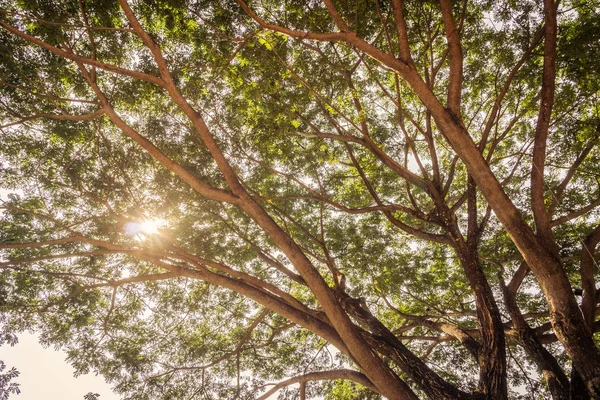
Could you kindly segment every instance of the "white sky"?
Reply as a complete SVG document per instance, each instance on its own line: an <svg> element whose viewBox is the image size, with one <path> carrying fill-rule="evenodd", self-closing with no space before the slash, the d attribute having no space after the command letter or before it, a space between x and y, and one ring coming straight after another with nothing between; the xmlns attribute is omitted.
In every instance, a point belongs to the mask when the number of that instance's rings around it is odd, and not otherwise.
<svg viewBox="0 0 600 400"><path fill-rule="evenodd" d="M6 344L0 348L0 360L4 361L6 365L4 372L15 366L20 373L19 377L12 381L20 384L21 393L17 395L11 395L9 400L83 400L84 396L90 392L100 394L100 400L119 400L118 396L111 391L110 387L101 376L95 376L94 374L82 375L77 378L73 377L74 369L65 362L66 354L53 348L44 348L39 343L36 335L26 333L19 335L19 343L12 347Z"/></svg>

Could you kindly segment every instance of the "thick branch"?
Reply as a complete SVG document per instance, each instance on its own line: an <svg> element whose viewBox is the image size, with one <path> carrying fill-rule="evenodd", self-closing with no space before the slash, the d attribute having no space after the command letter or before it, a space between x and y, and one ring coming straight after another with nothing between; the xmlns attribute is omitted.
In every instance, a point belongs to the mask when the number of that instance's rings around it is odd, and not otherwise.
<svg viewBox="0 0 600 400"><path fill-rule="evenodd" d="M450 0L440 0L441 9L444 26L449 49L449 63L450 69L449 78L447 106L459 119L461 114L460 110L461 96L463 60L461 43L459 33L455 23Z"/></svg>
<svg viewBox="0 0 600 400"><path fill-rule="evenodd" d="M557 23L556 16L556 8L553 0L544 0L545 19L544 40L544 61L540 104L536 128L531 174L531 193L532 209L537 233L549 250L556 254L558 249L552 235L549 216L547 212L544 197L544 174L547 140L554 100L556 68Z"/></svg>
<svg viewBox="0 0 600 400"><path fill-rule="evenodd" d="M399 52L400 58L407 62L412 63L412 60L406 24L403 8L403 0L393 0L392 5L393 5L394 19L397 35L399 43Z"/></svg>

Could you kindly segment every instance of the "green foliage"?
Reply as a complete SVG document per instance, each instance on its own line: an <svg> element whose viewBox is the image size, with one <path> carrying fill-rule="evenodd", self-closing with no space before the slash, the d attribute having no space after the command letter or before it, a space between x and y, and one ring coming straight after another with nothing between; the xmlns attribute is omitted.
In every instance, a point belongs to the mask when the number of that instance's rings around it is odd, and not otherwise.
<svg viewBox="0 0 600 400"><path fill-rule="evenodd" d="M19 372L13 367L6 372L2 372L5 370L6 366L4 362L0 360L0 399L7 400L11 394L16 394L17 396L20 392L19 384L11 381L19 376Z"/></svg>
<svg viewBox="0 0 600 400"><path fill-rule="evenodd" d="M333 381L325 387L326 392L325 397L326 400L378 400L381 398L370 390L366 390L355 383L349 381L337 380L338 381Z"/></svg>
<svg viewBox="0 0 600 400"><path fill-rule="evenodd" d="M315 294L296 275L293 264L254 220L234 205L207 200L125 134L108 115L76 120L60 117L92 114L104 105L76 64L0 29L0 183L3 212L0 225L0 307L4 335L35 329L44 344L64 348L77 374L100 372L124 399L256 398L272 382L314 371L356 366L318 335L265 308L242 293L182 272L137 283L131 278L165 274L164 264L242 281L250 276L290 295L322 317ZM432 328L414 323L415 316L451 323L477 337L478 329L473 292L456 252L449 245L428 239L446 234L441 212L425 187L412 186L378 156L373 147L419 178L435 182L463 234L468 231L467 172L412 89L379 63L345 44L296 39L258 27L234 1L153 0L129 3L142 25L163 53L175 86L201 117L242 184L280 227L300 246L331 288L340 284L332 269L345 277L345 289L447 381L468 392L477 390L478 364L464 347ZM599 103L600 18L597 1L561 1L556 101L546 160L547 205L562 190L553 218L563 218L600 198ZM457 1L454 12L460 16L464 65L461 116L474 142L481 139L495 99L509 73L531 43L541 25L542 11L537 1L471 1L464 10ZM116 1L1 0L0 20L65 51L156 77L162 73L151 51L136 34ZM149 82L87 65L86 69L122 120L194 177L228 193L231 187L198 128L169 92ZM530 220L530 145L534 137L543 57L536 45L507 91L482 152L509 197ZM448 81L447 45L438 2L422 1L404 5L414 69L427 75L427 84L440 99L445 99ZM477 245L478 258L507 321L497 274L510 278L522 260L519 253L479 192L475 218L482 228ZM336 2L341 16L366 41L397 56L398 48L390 1ZM267 0L248 4L267 20L301 31L324 33L338 30L321 2ZM580 281L578 265L582 241L598 224L597 208L554 227L565 269L574 285ZM307 393L317 398L351 400L379 399L378 395L352 381L310 382ZM527 277L516 300L524 313L542 313L548 308L534 279ZM548 396L546 385L520 368L510 367L511 390L528 382L531 398ZM156 233L126 234L126 223L163 220ZM588 145L593 144L566 188L559 189L569 168ZM17 392L13 370L0 374L0 393ZM72 236L87 238L44 246L14 247L7 244L53 241ZM514 356L534 365L511 338L507 346ZM283 389L279 398L294 398L298 390ZM177 258L177 249L202 261ZM560 347L553 350L562 364L567 362ZM397 206L389 211L376 210L378 203ZM419 386L393 367L411 386Z"/></svg>

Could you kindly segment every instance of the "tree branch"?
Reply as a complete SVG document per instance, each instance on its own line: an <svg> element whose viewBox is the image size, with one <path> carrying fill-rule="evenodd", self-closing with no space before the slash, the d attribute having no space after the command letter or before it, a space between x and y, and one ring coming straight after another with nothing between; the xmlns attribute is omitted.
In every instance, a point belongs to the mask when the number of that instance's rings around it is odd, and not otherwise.
<svg viewBox="0 0 600 400"><path fill-rule="evenodd" d="M553 0L544 0L545 27L544 32L544 60L540 104L536 128L531 171L531 195L532 209L537 233L543 242L554 254L558 255L558 248L551 231L550 218L546 208L544 196L544 174L547 140L554 100L556 69L557 23L556 16L556 8Z"/></svg>
<svg viewBox="0 0 600 400"><path fill-rule="evenodd" d="M41 40L27 34L4 22L0 21L0 26L12 33L20 37L26 41L36 45L49 51L60 57L84 64L93 66L110 72L135 78L152 83L161 87L165 84L161 78L157 77L137 71L131 70L108 64L89 58L77 55L71 52L66 51L51 45Z"/></svg>
<svg viewBox="0 0 600 400"><path fill-rule="evenodd" d="M255 399L258 400L265 400L269 398L279 390L287 386L299 383L305 383L310 381L333 380L341 379L350 380L360 384L376 392L378 392L374 385L369 380L365 375L357 371L356 371L346 369L334 370L314 372L294 377L275 384L274 387Z"/></svg>
<svg viewBox="0 0 600 400"><path fill-rule="evenodd" d="M450 67L447 106L456 116L460 118L461 114L460 106L461 98L463 58L459 32L454 20L452 9L452 5L450 0L440 0L443 24L444 24L447 41L449 49L449 63Z"/></svg>

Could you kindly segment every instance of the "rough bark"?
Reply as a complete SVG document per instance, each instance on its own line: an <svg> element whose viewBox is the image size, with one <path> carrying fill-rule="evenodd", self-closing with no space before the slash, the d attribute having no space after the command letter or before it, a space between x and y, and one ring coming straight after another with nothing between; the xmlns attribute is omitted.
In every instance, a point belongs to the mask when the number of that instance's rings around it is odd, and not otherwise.
<svg viewBox="0 0 600 400"><path fill-rule="evenodd" d="M465 243L460 232L459 227L454 218L450 227L450 233L454 240L454 246L463 267L476 301L478 322L481 335L481 345L478 357L480 369L479 390L491 399L505 399L507 395L507 377L505 341L504 328L499 310L489 283L478 258L478 245L479 233L477 217L477 190L473 178L469 176L467 180L467 211L468 215L467 228L467 238Z"/></svg>
<svg viewBox="0 0 600 400"><path fill-rule="evenodd" d="M571 383L569 397L570 400L590 400L591 398L589 394L586 389L586 386L582 379L575 369L572 369L571 374Z"/></svg>
<svg viewBox="0 0 600 400"><path fill-rule="evenodd" d="M470 254L461 238L455 242L455 248L469 282L475 298L481 339L481 344L478 355L478 361L480 369L480 390L488 399L507 399L506 358L504 328L499 311L490 286L480 264L472 253Z"/></svg>

